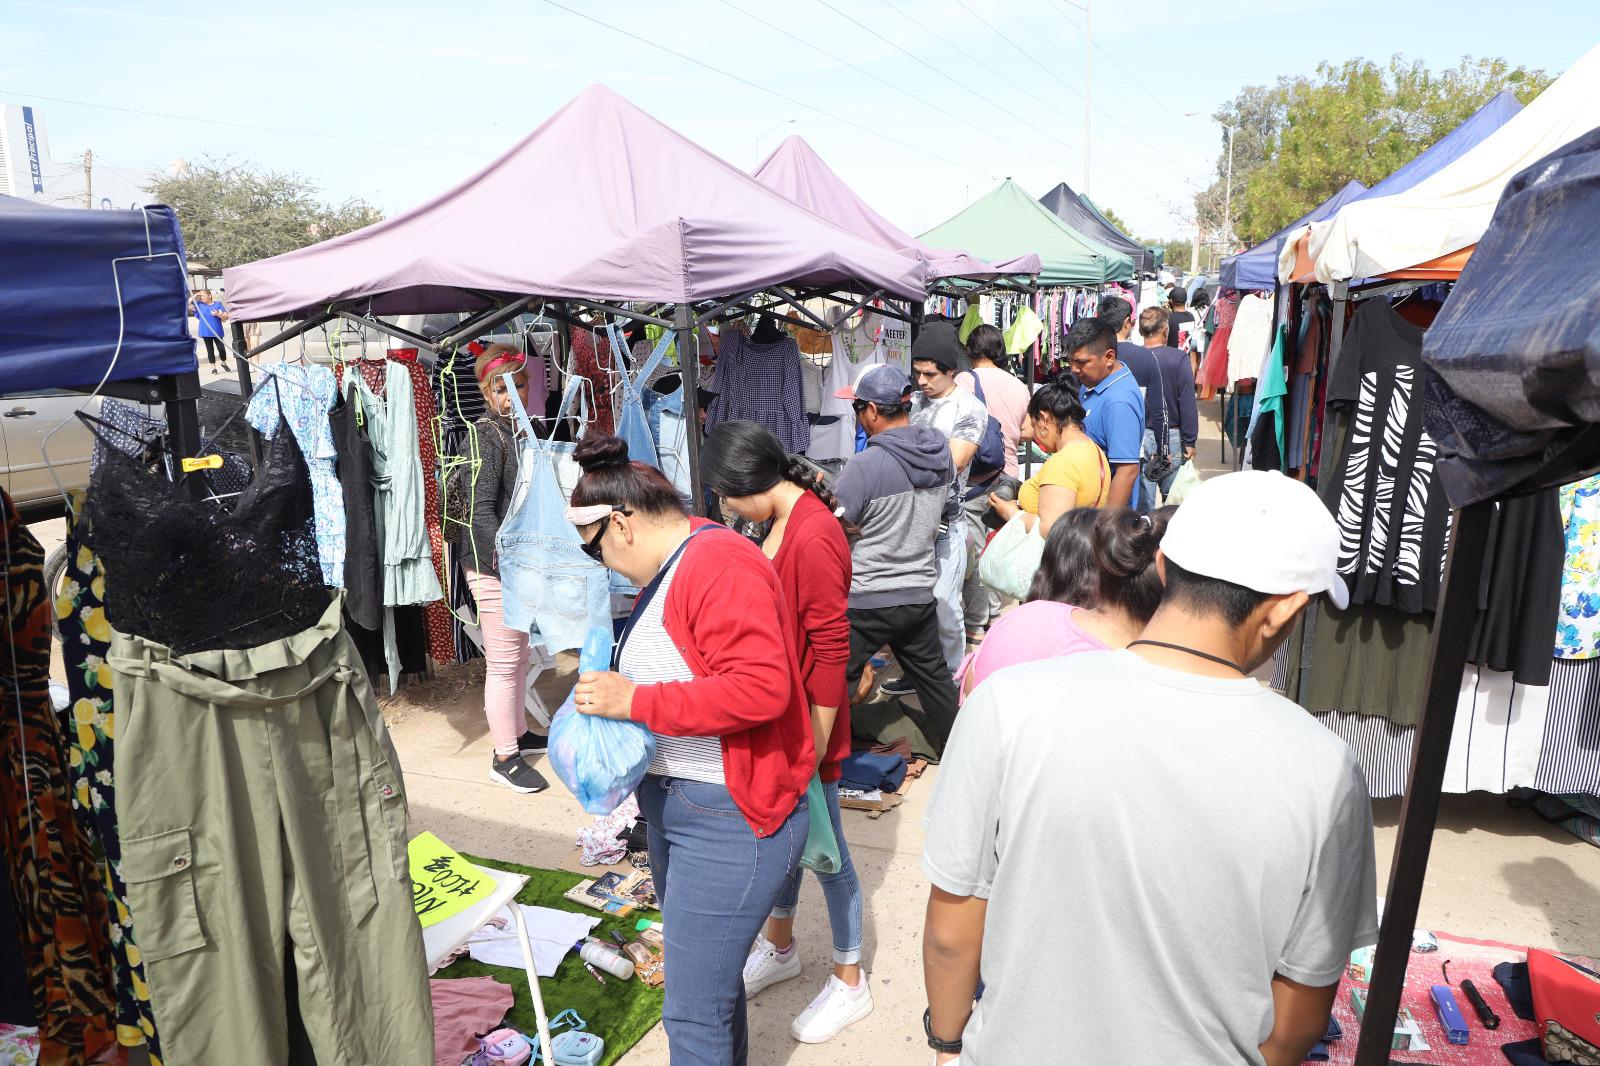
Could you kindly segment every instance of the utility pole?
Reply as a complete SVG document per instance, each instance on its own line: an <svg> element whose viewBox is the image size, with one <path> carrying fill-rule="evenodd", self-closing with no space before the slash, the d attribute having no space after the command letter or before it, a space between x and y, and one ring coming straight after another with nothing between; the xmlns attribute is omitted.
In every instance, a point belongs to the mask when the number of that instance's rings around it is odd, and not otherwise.
<svg viewBox="0 0 1600 1066"><path fill-rule="evenodd" d="M1228 254L1231 254L1236 242L1232 223L1231 208L1231 188L1232 184L1234 135L1235 127L1230 125L1225 127L1227 131L1227 138L1228 154L1225 185L1225 223Z"/></svg>
<svg viewBox="0 0 1600 1066"><path fill-rule="evenodd" d="M1085 13L1086 65L1084 141L1084 195L1090 195L1091 173L1091 140L1090 131L1092 119L1092 80L1093 60L1092 11L1090 0L1084 0L1083 8Z"/></svg>
<svg viewBox="0 0 1600 1066"><path fill-rule="evenodd" d="M93 205L92 174L93 160L92 149L85 149L82 161L85 185L84 200L84 207L89 210Z"/></svg>
<svg viewBox="0 0 1600 1066"><path fill-rule="evenodd" d="M1202 231L1198 210L1196 216L1194 237L1191 243L1191 254L1189 272L1191 276L1199 273L1199 252Z"/></svg>

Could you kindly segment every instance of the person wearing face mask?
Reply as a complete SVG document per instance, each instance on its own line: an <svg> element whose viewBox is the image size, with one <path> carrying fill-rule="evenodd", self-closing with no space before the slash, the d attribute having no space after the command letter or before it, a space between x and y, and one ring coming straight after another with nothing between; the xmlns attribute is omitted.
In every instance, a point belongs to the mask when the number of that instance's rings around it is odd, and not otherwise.
<svg viewBox="0 0 1600 1066"><path fill-rule="evenodd" d="M666 988L663 1021L674 1066L743 1064L748 1054L743 967L748 953L802 856L808 827L806 789L816 764L809 708L796 651L795 621L772 565L755 544L724 526L688 515L675 487L656 467L629 461L627 444L615 436L587 436L573 453L582 470L567 512L590 556L641 589L613 654L611 671L582 673L573 695L577 712L639 722L656 734L656 752L636 794L648 828L648 848L666 936Z"/></svg>
<svg viewBox="0 0 1600 1066"><path fill-rule="evenodd" d="M490 345L475 361L475 375L486 402L485 414L474 423L477 452L476 464L464 470L471 482L469 513L461 516L454 541L465 562L468 581L476 606L486 663L484 694L485 713L495 748L489 774L490 780L519 793L538 793L549 785L523 758L546 750L547 738L530 730L525 707L530 651L528 635L505 625L495 539L512 502L517 480L516 430L511 420L511 387L527 392L526 355L505 344Z"/></svg>

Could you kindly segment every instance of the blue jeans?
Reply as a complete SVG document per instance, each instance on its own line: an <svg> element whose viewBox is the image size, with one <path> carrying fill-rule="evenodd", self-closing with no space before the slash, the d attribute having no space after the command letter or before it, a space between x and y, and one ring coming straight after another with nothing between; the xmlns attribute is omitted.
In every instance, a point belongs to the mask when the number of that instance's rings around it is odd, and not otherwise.
<svg viewBox="0 0 1600 1066"><path fill-rule="evenodd" d="M967 547L967 531L965 515L961 515L951 522L947 531L939 535L936 542L937 571L934 594L940 640L949 670L953 676L958 670L966 649L966 631L963 589L966 579Z"/></svg>
<svg viewBox="0 0 1600 1066"><path fill-rule="evenodd" d="M662 1016L673 1066L744 1066L749 1055L743 971L746 956L803 853L809 816L804 795L786 821L770 837L758 838L734 803L726 786L647 775L637 791L638 801L647 825L652 874L665 925L666 989Z"/></svg>
<svg viewBox="0 0 1600 1066"><path fill-rule="evenodd" d="M1168 432L1170 452L1173 458L1174 464L1171 472L1158 483L1144 477L1142 471L1140 476L1141 496L1140 511L1145 512L1153 509L1158 505L1157 488L1162 497L1169 491L1184 460L1180 429L1169 428ZM1141 454L1146 459L1156 454L1156 431L1147 428L1144 432Z"/></svg>
<svg viewBox="0 0 1600 1066"><path fill-rule="evenodd" d="M845 839L841 823L838 782L823 782L822 786L827 802L830 818L842 861L841 869L833 874L816 874L824 893L833 939L833 961L839 965L857 964L861 961L862 920L862 892ZM792 917L797 905L805 868L797 866L785 885L772 912L773 918L784 919Z"/></svg>

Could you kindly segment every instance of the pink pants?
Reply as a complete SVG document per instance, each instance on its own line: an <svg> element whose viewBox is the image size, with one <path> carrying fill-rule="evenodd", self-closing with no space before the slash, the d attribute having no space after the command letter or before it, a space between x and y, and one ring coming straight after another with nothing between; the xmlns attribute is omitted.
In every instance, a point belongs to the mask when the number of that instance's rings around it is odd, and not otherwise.
<svg viewBox="0 0 1600 1066"><path fill-rule="evenodd" d="M486 660L486 674L484 698L486 717L496 753L503 756L518 753L520 735L528 729L525 705L525 689L530 658L528 634L507 627L503 620L501 583L495 576L468 569L467 573L471 590L476 601Z"/></svg>

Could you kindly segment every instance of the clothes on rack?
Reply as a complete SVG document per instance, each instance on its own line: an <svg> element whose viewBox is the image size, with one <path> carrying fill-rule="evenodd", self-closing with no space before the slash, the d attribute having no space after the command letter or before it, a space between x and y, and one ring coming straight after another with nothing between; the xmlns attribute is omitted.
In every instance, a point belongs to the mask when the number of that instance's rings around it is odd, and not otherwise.
<svg viewBox="0 0 1600 1066"><path fill-rule="evenodd" d="M786 334L769 343L757 343L739 327L729 325L720 334L715 382L717 394L707 413L706 428L708 433L724 422L738 420L755 421L773 433L789 453L804 453L810 444L810 427L806 418L802 393L799 348L794 338Z"/></svg>
<svg viewBox="0 0 1600 1066"><path fill-rule="evenodd" d="M346 613L354 623L367 630L378 630L382 623L382 561L374 511L373 446L368 433L368 427L358 416L359 396L353 379L346 382L342 398L329 417L346 523L346 550L344 580Z"/></svg>
<svg viewBox="0 0 1600 1066"><path fill-rule="evenodd" d="M1564 534L1563 576L1559 600L1555 654L1556 658L1585 659L1600 656L1600 474L1563 487L1559 491Z"/></svg>
<svg viewBox="0 0 1600 1066"><path fill-rule="evenodd" d="M161 451L159 446L166 441L167 429L166 422L129 403L107 397L101 400L99 419L107 426L121 432L95 438L91 459L91 471L100 464L107 447L114 447L140 458L148 451L158 452L169 477L174 475L169 451ZM244 491L252 475L251 465L247 459L233 452L215 450L211 439L202 437L201 455L220 454L223 460L222 467L195 476L204 476L211 493L226 500Z"/></svg>
<svg viewBox="0 0 1600 1066"><path fill-rule="evenodd" d="M1266 358L1274 341L1274 301L1270 296L1246 292L1238 299L1227 343L1226 355L1229 386L1240 380L1260 377L1263 362Z"/></svg>
<svg viewBox="0 0 1600 1066"><path fill-rule="evenodd" d="M137 919L166 1066L197 1066L223 1062L271 1064L344 1061L425 1066L431 1062L432 1022L425 957L408 881L406 801L398 762L355 648L343 631L337 595L308 628L254 645L182 654L150 638L115 630L109 657L116 703L123 718L117 804L130 909ZM307 1048L291 1039L285 980L292 969L299 992L298 1011Z"/></svg>
<svg viewBox="0 0 1600 1066"><path fill-rule="evenodd" d="M347 532L343 493L335 467L336 452L330 415L338 393L334 375L327 367L314 364L256 364L256 369L266 376L253 391L244 417L257 430L270 439L282 422L294 433L309 471L315 517L315 531L323 580L329 587L343 587Z"/></svg>
<svg viewBox="0 0 1600 1066"><path fill-rule="evenodd" d="M162 1058L147 979L121 873L120 835L115 806L116 719L111 670L106 661L112 633L104 611L105 571L99 559L87 545L83 492L72 493L67 510L66 566L54 605L69 700L61 720L74 810L86 838L97 846L99 874L109 901L108 930L112 959L112 986L116 999L116 1037L123 1047L147 1046L154 1062Z"/></svg>
<svg viewBox="0 0 1600 1066"><path fill-rule="evenodd" d="M113 1042L117 1008L111 985L112 962L107 901L90 846L71 811L66 746L48 691L52 606L43 578L44 552L4 490L0 488L0 519L5 539L4 623L12 661L0 674L0 849L13 907L39 1031L41 1064L73 1066L87 1062Z"/></svg>
<svg viewBox="0 0 1600 1066"><path fill-rule="evenodd" d="M595 405L592 424L594 432L607 434L614 433L613 381L607 370L613 366L608 340L603 334L585 327L574 326L569 328L571 372L591 383Z"/></svg>
<svg viewBox="0 0 1600 1066"><path fill-rule="evenodd" d="M1331 492L1337 491L1336 517L1341 537L1338 568L1350 587L1351 603L1371 602L1413 612L1434 610L1440 589L1449 507L1443 492L1436 490L1434 472L1438 449L1423 431L1420 389L1422 330L1403 319L1382 299L1369 299L1352 317L1338 361L1329 371L1328 405L1342 405L1353 412Z"/></svg>

